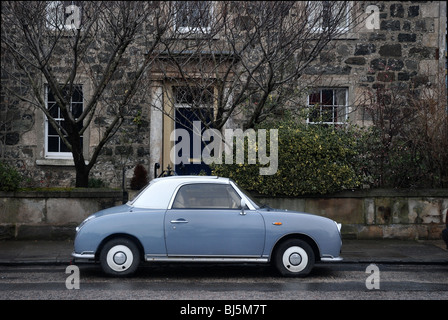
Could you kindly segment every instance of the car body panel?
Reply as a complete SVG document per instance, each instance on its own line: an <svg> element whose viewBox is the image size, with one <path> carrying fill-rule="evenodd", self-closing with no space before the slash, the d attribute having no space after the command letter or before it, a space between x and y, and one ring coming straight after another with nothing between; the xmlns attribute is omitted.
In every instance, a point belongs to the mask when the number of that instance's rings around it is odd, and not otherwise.
<svg viewBox="0 0 448 320"><path fill-rule="evenodd" d="M228 178L183 176L154 179L135 199L127 204L100 211L89 217L78 227L74 245L73 257L97 257L102 244L111 237L119 235L136 239L143 249L142 253L146 260L169 259L180 261L195 258L210 259L210 261L222 261L218 258L234 260L242 259L268 262L271 258L275 247L283 238L291 236L311 239L318 250L317 259L338 259L342 243L339 230L334 220L306 213L261 208ZM173 208L173 201L180 187L187 184L197 184L212 183L231 185L248 206L243 209L185 209Z"/></svg>
<svg viewBox="0 0 448 320"><path fill-rule="evenodd" d="M163 225L164 221L165 210L155 209L137 209L129 207L128 211L115 212L114 207L109 213L106 209L101 215L90 220L83 226L79 230L75 239L74 251L78 253L85 252L92 252L96 253L104 239L116 234L126 235L138 239L143 248L145 253L149 253L165 255L166 253Z"/></svg>
<svg viewBox="0 0 448 320"><path fill-rule="evenodd" d="M197 209L171 209L166 212L165 224L166 244L168 256L187 256L191 255L200 256L249 256L260 257L263 253L265 237L265 225L262 215L256 211L241 213L240 209L217 210Z"/></svg>
<svg viewBox="0 0 448 320"><path fill-rule="evenodd" d="M319 249L320 257L327 256L338 257L339 255L342 243L339 231L333 220L323 217L301 212L281 210L275 210L271 211L267 211L263 213L266 225L266 242L264 256L271 256L270 249L274 248L275 244L280 240L286 236L295 235L302 235L308 237L314 241Z"/></svg>

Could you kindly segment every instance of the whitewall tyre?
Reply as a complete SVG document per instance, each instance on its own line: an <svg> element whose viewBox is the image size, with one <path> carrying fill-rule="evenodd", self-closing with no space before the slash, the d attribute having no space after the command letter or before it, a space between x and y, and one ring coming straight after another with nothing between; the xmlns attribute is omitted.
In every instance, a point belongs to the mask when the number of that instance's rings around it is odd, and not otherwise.
<svg viewBox="0 0 448 320"><path fill-rule="evenodd" d="M288 276L292 277L297 276L304 276L308 275L314 266L315 256L311 246L305 241L298 239L290 239L279 245L274 258L274 262L277 269L283 276Z"/></svg>
<svg viewBox="0 0 448 320"><path fill-rule="evenodd" d="M132 240L124 238L116 238L107 242L102 249L100 255L100 263L103 270L106 274L116 276L127 276L133 274L140 264L140 254L138 248Z"/></svg>

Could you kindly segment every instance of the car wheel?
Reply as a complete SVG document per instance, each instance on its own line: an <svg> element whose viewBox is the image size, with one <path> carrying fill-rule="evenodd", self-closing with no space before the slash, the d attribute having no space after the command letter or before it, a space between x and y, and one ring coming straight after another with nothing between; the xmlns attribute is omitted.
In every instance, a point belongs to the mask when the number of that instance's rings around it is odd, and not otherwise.
<svg viewBox="0 0 448 320"><path fill-rule="evenodd" d="M138 248L133 241L125 238L116 238L107 242L102 249L100 255L100 263L103 270L106 274L117 276L127 276L133 274L136 270L140 262L140 256Z"/></svg>
<svg viewBox="0 0 448 320"><path fill-rule="evenodd" d="M306 242L302 240L298 239L291 239L284 242L280 245L276 251L275 257L275 263L276 267L280 273L284 276L305 276L309 274L314 265L315 258L314 253L310 245Z"/></svg>

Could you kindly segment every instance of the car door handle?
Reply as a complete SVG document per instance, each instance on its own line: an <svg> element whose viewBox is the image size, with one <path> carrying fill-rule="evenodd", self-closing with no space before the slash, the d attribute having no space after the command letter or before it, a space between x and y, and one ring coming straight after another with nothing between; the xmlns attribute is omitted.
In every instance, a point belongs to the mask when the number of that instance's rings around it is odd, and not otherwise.
<svg viewBox="0 0 448 320"><path fill-rule="evenodd" d="M188 223L188 221L182 218L180 218L176 220L172 220L169 222L173 224L180 223Z"/></svg>

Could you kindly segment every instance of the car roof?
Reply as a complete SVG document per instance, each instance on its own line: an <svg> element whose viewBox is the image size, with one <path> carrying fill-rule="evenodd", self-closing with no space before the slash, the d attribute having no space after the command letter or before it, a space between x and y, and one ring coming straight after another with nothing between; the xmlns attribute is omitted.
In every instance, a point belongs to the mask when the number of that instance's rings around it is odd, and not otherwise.
<svg viewBox="0 0 448 320"><path fill-rule="evenodd" d="M229 182L229 178L214 176L205 176L189 175L185 175L179 176L178 175L174 176L162 177L154 179L153 182L156 182L160 180L173 180L173 183L180 184L188 182L210 182L227 183Z"/></svg>
<svg viewBox="0 0 448 320"><path fill-rule="evenodd" d="M172 196L175 190L180 186L184 184L195 183L208 183L229 184L230 179L216 176L170 176L168 177L163 177L152 180L148 186L144 189L141 192L130 204L137 207L156 209L167 209Z"/></svg>

